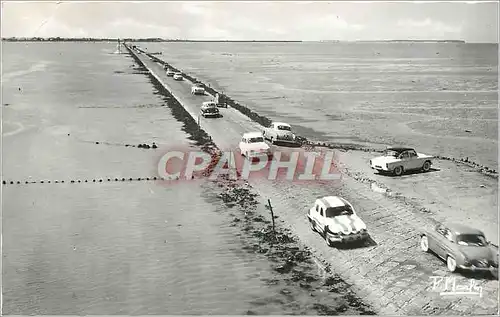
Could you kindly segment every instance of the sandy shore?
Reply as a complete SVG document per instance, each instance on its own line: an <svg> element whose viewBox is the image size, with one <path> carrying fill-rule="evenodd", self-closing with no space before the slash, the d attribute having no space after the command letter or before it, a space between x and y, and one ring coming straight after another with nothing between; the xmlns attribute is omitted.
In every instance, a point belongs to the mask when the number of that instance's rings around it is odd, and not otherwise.
<svg viewBox="0 0 500 317"><path fill-rule="evenodd" d="M482 279L478 282L483 288L483 298L453 298L440 296L438 292L432 290L431 276L450 276L443 263L433 257L421 253L418 248L418 234L421 230L432 227L436 221L450 218L467 224L478 218L477 214L471 215L467 206L481 206L483 220L477 222L477 226L483 226L488 235L495 237L494 227L498 223L496 195L497 191L496 180L452 163L438 161L437 167L440 171L418 175L409 175L398 180L374 175L366 166L367 159L374 154L362 151L340 152L336 153L344 172L342 182L302 186L292 183L278 183L257 181L249 182L262 198L271 197L283 226L292 228L294 234L305 244L311 247L313 252L336 272L353 282L355 289L382 313L411 314L440 314L495 313L498 305L498 281ZM305 219L305 212L316 196L337 193L352 201L370 230L374 244L364 248L343 250L327 248L323 240L311 232ZM261 129L260 124L234 109L222 109L223 119L215 121L202 120L201 126L220 148L234 148L243 132ZM142 55L141 60L176 97L195 119L200 104L207 97L194 97L189 94L190 82L175 82L165 76L160 64ZM388 187L392 194L384 194L372 190L374 180L382 187ZM456 279L466 283L469 277L454 274ZM464 179L468 185L464 188Z"/></svg>

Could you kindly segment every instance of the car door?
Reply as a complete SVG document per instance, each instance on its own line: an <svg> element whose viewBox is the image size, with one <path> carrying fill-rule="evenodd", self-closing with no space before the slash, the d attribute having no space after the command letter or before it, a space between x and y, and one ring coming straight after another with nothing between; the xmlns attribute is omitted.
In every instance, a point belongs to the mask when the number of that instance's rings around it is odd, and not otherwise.
<svg viewBox="0 0 500 317"><path fill-rule="evenodd" d="M446 228L441 225L436 227L433 237L433 240L431 246L432 251L433 251L440 257L444 257L443 253L445 249L443 245L446 243L445 232L446 234Z"/></svg>
<svg viewBox="0 0 500 317"><path fill-rule="evenodd" d="M405 151L400 154L399 159L401 160L401 164L405 170L410 169L412 168L409 165L409 156L408 151Z"/></svg>
<svg viewBox="0 0 500 317"><path fill-rule="evenodd" d="M324 216L325 208L321 205L318 204L319 213L317 213L318 217L317 221L319 224L320 229L321 227L321 232L324 232L325 228L325 220Z"/></svg>
<svg viewBox="0 0 500 317"><path fill-rule="evenodd" d="M411 169L418 169L422 164L418 158L418 157L415 151L413 150L408 151L408 155L409 153L408 163Z"/></svg>

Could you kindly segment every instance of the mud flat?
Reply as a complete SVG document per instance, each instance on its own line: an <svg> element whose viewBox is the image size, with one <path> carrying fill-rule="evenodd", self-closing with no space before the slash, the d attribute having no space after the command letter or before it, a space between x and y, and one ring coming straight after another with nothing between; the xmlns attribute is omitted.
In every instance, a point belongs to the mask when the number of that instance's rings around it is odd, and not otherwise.
<svg viewBox="0 0 500 317"><path fill-rule="evenodd" d="M269 213L257 204L249 188L228 182L211 182L168 184L154 179L159 157L175 146L184 146L196 151L210 139L197 128L187 113L171 96L152 89L147 76L130 75L142 70L130 66L131 57L107 54L106 58L116 58L111 66L96 70L76 67L72 58L57 64L60 70L78 70L78 75L71 78L95 83L113 81L100 96L98 87L89 94L79 94L82 88L47 81L33 75L31 84L27 83L10 110L4 111L2 120L21 123L29 129L15 135L3 135L3 192L2 271L3 313L17 315L57 314L61 315L232 314L301 314L305 315L370 314L373 310L361 302L344 282L335 275L326 273L286 231L278 231L276 237L269 232ZM56 91L56 87L65 90L60 95L49 94L49 101L39 98L38 92ZM73 94L77 96L74 104L63 98ZM50 76L66 78L52 68ZM92 65L101 63L98 55ZM90 52L96 48L89 44Z"/></svg>
<svg viewBox="0 0 500 317"><path fill-rule="evenodd" d="M495 314L498 306L498 281L485 276L465 276L446 272L445 265L434 257L420 252L418 245L418 234L425 229L432 228L438 219L446 217L446 212L453 210L453 206L440 214L442 201L436 201L430 213L421 206L427 196L426 190L432 191L442 184L436 183L430 186L414 188L411 180L404 180L405 186L394 188L390 191L373 190L374 184L379 188L390 181L377 180L365 170L356 169L372 154L369 149L357 150L353 147L338 146L343 148L336 153L340 161L338 165L344 172L342 182L308 184L304 186L291 182L268 182L250 179L249 183L258 192L261 199L271 198L282 226L289 228L298 239L308 246L316 257L351 283L358 294L376 307L377 312L389 314ZM318 235L311 232L305 217L306 211L317 196L328 195L332 193L343 196L352 202L368 226L372 239L371 244L355 249L329 249ZM248 117L232 107L221 110L223 118L215 120L202 120L201 126L220 148L235 148L243 132L261 129L258 117L250 113ZM176 82L166 77L162 68L165 63L155 57L140 55L140 59L161 83L176 96L187 111L196 119L200 103L210 98L190 96L190 81ZM440 290L433 289L432 279L436 276L452 277L459 283L468 283L474 279L483 291L482 298L441 296ZM494 199L490 205L485 204L488 219L496 220L496 204ZM487 176L474 171L467 176L488 185ZM472 223L467 218L470 214L457 213L455 219L465 223ZM308 148L320 151L325 147L335 148L326 144L320 147L307 143ZM453 197L456 204L460 204L460 197L451 191L448 197ZM454 178L451 166L446 178ZM356 159L356 164L350 164L351 159ZM429 177L427 182L438 182ZM464 181L455 179L455 185ZM480 204L481 197L475 203Z"/></svg>

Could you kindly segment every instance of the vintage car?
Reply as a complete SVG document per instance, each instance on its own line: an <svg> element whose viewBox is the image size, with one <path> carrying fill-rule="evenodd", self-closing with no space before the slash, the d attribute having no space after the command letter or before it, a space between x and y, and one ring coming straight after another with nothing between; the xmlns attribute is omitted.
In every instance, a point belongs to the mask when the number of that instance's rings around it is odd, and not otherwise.
<svg viewBox="0 0 500 317"><path fill-rule="evenodd" d="M175 73L173 70L169 69L166 71L166 75L169 77L173 77Z"/></svg>
<svg viewBox="0 0 500 317"><path fill-rule="evenodd" d="M454 272L458 269L473 271L489 271L493 276L498 277L498 247L487 241L483 232L477 229L464 225L451 223L447 224L439 223L434 229L421 234L420 239L420 247L423 252L432 252L440 258L446 261L447 267L450 272Z"/></svg>
<svg viewBox="0 0 500 317"><path fill-rule="evenodd" d="M433 156L428 155L416 152L413 148L401 147L392 147L385 150L382 156L377 157L370 160L370 165L372 169L376 170L380 173L391 173L397 176L402 175L405 171L416 170L421 170L425 172L430 170L432 163Z"/></svg>
<svg viewBox="0 0 500 317"><path fill-rule="evenodd" d="M265 139L271 142L271 144L284 143L295 144L296 140L295 136L292 132L291 126L289 124L280 122L272 122L270 126L265 128L264 129L262 134Z"/></svg>
<svg viewBox="0 0 500 317"><path fill-rule="evenodd" d="M175 74L174 72L173 78L174 80L181 81L183 80L183 77L181 72L176 72Z"/></svg>
<svg viewBox="0 0 500 317"><path fill-rule="evenodd" d="M329 246L333 246L337 243L356 242L363 241L369 237L365 223L358 217L352 205L346 200L337 196L328 196L317 199L313 207L309 209L307 216L312 230L321 234Z"/></svg>
<svg viewBox="0 0 500 317"><path fill-rule="evenodd" d="M196 83L192 86L191 90L191 94L196 95L203 95L205 94L205 90L202 84L200 83Z"/></svg>
<svg viewBox="0 0 500 317"><path fill-rule="evenodd" d="M217 106L214 102L209 101L207 102L203 102L203 103L200 109L201 115L204 117L220 117L220 112Z"/></svg>
<svg viewBox="0 0 500 317"><path fill-rule="evenodd" d="M260 132L248 132L243 135L241 140L239 144L239 148L241 155L245 157L250 159L267 156L269 158L271 155L271 150L269 146L265 141Z"/></svg>

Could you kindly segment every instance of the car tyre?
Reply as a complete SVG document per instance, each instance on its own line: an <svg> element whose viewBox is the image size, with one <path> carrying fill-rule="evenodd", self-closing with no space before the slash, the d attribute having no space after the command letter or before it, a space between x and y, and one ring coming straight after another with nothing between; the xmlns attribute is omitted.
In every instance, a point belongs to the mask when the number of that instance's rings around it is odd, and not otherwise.
<svg viewBox="0 0 500 317"><path fill-rule="evenodd" d="M313 232L317 232L317 231L314 221L310 220L309 219L310 225L310 227Z"/></svg>
<svg viewBox="0 0 500 317"><path fill-rule="evenodd" d="M403 174L403 170L402 166L396 166L393 171L394 175L399 176L401 176Z"/></svg>
<svg viewBox="0 0 500 317"><path fill-rule="evenodd" d="M429 252L429 250L428 237L426 235L422 235L420 241L420 246L421 250L425 252Z"/></svg>
<svg viewBox="0 0 500 317"><path fill-rule="evenodd" d="M451 256L447 256L446 263L447 263L447 267L450 272L455 272L457 268L456 264L456 260Z"/></svg>
<svg viewBox="0 0 500 317"><path fill-rule="evenodd" d="M425 161L422 167L422 169L424 172L428 172L430 170L431 164L429 161Z"/></svg>

